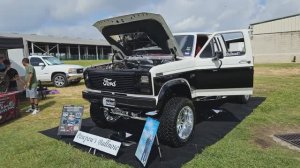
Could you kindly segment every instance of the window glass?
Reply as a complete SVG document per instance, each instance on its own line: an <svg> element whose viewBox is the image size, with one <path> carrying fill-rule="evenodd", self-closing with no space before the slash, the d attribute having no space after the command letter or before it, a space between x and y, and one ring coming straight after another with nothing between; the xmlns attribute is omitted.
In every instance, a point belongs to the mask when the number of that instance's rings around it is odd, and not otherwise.
<svg viewBox="0 0 300 168"><path fill-rule="evenodd" d="M30 60L30 64L33 66L39 66L39 63L45 63L39 58L31 58Z"/></svg>
<svg viewBox="0 0 300 168"><path fill-rule="evenodd" d="M205 48L202 53L201 52L200 58L212 58L213 57L212 42L210 42Z"/></svg>
<svg viewBox="0 0 300 168"><path fill-rule="evenodd" d="M48 65L59 65L64 63L62 62L58 59L59 58L54 57L43 57L43 58Z"/></svg>
<svg viewBox="0 0 300 168"><path fill-rule="evenodd" d="M221 34L223 39L226 46L226 47L227 53L226 51L226 56L239 56L244 55L246 51L245 48L244 36L243 35L241 32L236 32L232 33L225 33Z"/></svg>
<svg viewBox="0 0 300 168"><path fill-rule="evenodd" d="M178 35L174 36L176 41L181 49L182 52L184 56L191 56L193 51L194 37L193 35Z"/></svg>

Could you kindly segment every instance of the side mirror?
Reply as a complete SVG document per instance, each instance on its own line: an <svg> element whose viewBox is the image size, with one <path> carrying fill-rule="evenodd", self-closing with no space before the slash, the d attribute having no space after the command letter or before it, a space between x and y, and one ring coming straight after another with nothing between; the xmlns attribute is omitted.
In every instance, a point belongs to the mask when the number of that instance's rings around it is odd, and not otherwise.
<svg viewBox="0 0 300 168"><path fill-rule="evenodd" d="M212 59L214 61L221 59L225 58L224 57L223 52L218 51L214 53L216 54L215 55Z"/></svg>
<svg viewBox="0 0 300 168"><path fill-rule="evenodd" d="M41 66L45 66L45 64L44 63L40 63L37 65Z"/></svg>

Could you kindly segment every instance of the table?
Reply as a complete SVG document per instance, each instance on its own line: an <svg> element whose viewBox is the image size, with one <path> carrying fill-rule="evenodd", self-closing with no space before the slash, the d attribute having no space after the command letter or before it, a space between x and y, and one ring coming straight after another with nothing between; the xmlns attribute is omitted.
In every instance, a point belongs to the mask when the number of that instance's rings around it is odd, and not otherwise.
<svg viewBox="0 0 300 168"><path fill-rule="evenodd" d="M1 93L0 94L0 124L1 124L8 121L16 118L20 116L19 103L19 98L18 94L22 92L20 91L13 91L15 92Z"/></svg>

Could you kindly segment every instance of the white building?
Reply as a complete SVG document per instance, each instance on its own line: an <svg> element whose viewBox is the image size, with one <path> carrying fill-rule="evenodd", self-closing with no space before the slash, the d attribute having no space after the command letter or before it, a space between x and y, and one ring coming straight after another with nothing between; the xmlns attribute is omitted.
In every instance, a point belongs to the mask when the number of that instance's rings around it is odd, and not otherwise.
<svg viewBox="0 0 300 168"><path fill-rule="evenodd" d="M252 35L252 46L254 57L255 63L281 63L300 62L300 14L293 15L264 21L250 24L250 27Z"/></svg>

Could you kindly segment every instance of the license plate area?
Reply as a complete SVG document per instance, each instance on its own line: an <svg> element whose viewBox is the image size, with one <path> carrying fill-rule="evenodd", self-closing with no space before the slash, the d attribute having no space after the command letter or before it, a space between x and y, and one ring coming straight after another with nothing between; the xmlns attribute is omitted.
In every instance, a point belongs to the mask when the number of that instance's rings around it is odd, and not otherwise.
<svg viewBox="0 0 300 168"><path fill-rule="evenodd" d="M108 107L115 107L116 106L116 102L114 98L108 98L104 97L103 100L102 104L103 102L103 106Z"/></svg>

